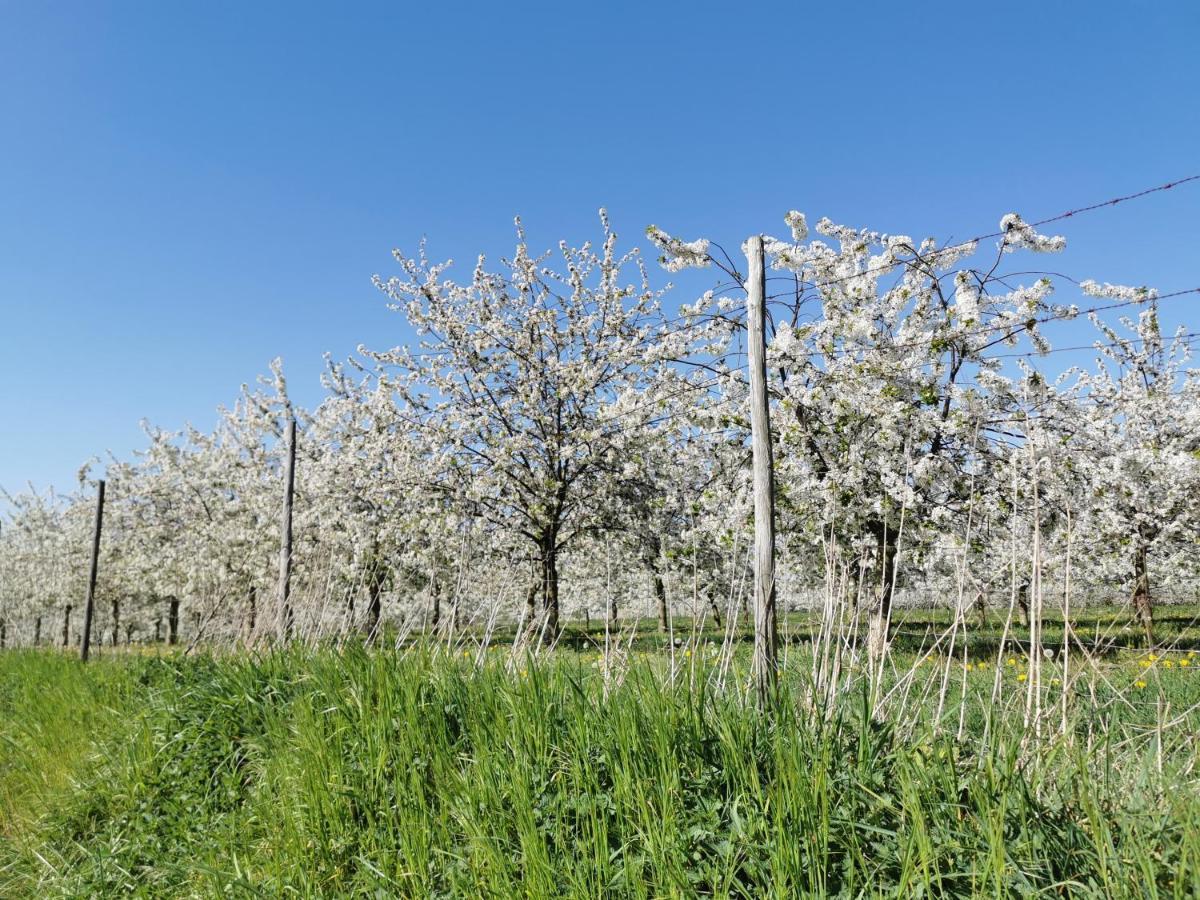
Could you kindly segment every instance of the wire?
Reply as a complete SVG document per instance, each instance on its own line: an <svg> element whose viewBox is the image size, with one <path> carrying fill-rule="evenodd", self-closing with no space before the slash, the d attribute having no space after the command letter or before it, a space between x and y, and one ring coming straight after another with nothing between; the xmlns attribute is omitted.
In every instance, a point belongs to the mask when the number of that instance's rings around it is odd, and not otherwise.
<svg viewBox="0 0 1200 900"><path fill-rule="evenodd" d="M910 266L919 261L927 261L933 257L969 248L988 238L1006 236L1009 232L1001 230L986 233L931 251L928 255L908 260L901 260L874 268L868 266L864 271L821 282L806 283L811 287L819 289L877 273L885 272L902 265ZM1071 209L1062 213L1025 224L1032 229L1096 210L1113 207L1121 203L1171 189L1175 187L1200 180L1200 175L1192 175L1133 193Z"/></svg>

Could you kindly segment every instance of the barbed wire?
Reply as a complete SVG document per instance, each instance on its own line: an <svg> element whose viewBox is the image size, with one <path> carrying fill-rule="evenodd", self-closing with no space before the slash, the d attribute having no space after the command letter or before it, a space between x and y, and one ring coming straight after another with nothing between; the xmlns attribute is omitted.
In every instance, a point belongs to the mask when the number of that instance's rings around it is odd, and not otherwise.
<svg viewBox="0 0 1200 900"><path fill-rule="evenodd" d="M1004 229L980 234L959 242L931 250L928 254L916 256L912 259L898 260L873 269L869 266L863 271L819 282L800 281L815 289L832 286L852 280L886 272L905 265L909 266L923 261L928 263L931 258L968 249L989 238L1006 236L1010 233ZM1114 207L1125 202L1172 189L1185 184L1200 181L1200 173L1128 194L1074 208L1024 225L1030 229L1034 229L1092 211Z"/></svg>

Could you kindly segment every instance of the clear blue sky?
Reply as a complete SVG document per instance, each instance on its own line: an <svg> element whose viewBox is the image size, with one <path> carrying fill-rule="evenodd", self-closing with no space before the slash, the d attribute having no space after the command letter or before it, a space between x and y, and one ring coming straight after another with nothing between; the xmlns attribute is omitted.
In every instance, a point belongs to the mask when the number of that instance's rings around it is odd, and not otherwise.
<svg viewBox="0 0 1200 900"><path fill-rule="evenodd" d="M316 403L322 351L345 357L360 343L387 347L409 339L368 279L391 271L390 249L429 237L432 254L469 265L475 253L509 249L513 214L523 215L535 246L595 235L595 208L607 205L620 233L638 242L647 223L737 244L752 231L785 232L780 217L790 208L895 233L961 237L989 230L1010 209L1032 219L1200 171L1200 5L1194 2L698 4L200 3L0 3L0 486L70 484L80 461L110 449L123 457L142 443L138 422L212 427L216 408L280 354L298 400ZM1074 276L1176 289L1200 285L1200 184L1066 223L1071 249L1053 265ZM1164 317L1200 326L1200 299L1188 298ZM1074 323L1055 332L1060 343L1088 339L1088 326Z"/></svg>

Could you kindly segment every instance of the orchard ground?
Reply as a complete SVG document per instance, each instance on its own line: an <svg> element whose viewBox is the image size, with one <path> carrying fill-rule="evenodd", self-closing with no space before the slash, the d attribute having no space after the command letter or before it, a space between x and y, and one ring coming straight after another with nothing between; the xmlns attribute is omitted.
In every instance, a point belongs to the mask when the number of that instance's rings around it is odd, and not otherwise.
<svg viewBox="0 0 1200 900"><path fill-rule="evenodd" d="M784 616L781 687L776 706L760 712L746 701L747 645L723 652L725 632L676 618L669 640L644 623L571 622L553 652L516 651L499 630L484 647L477 633L373 649L355 643L245 652L141 646L109 649L87 666L60 652L23 650L0 653L0 896L403 897L977 896L1184 897L1200 895L1200 789L1195 770L1200 719L1200 606L1163 605L1155 623L1158 648L1146 650L1126 608L1083 609L1071 616L1075 640L1064 660L1061 624L1047 616L1042 653L1029 656L1022 628L996 614L934 647L950 622L942 611L898 610L890 660L874 683L853 653L842 653L835 691L814 689L813 616Z"/></svg>

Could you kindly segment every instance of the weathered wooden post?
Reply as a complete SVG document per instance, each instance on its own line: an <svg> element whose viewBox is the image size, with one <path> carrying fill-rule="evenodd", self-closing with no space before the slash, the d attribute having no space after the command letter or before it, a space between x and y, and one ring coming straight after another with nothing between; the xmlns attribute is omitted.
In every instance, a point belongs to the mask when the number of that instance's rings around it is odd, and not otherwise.
<svg viewBox="0 0 1200 900"><path fill-rule="evenodd" d="M753 236L747 242L748 273L747 282L747 314L752 443L755 538L754 591L754 640L753 669L759 704L764 707L775 692L777 680L777 634L775 600L775 565L774 482L769 410L766 382L766 348L764 323L766 315L765 280L765 253L762 236Z"/></svg>
<svg viewBox="0 0 1200 900"><path fill-rule="evenodd" d="M292 555L292 520L296 447L296 420L293 413L288 419L284 494L281 524L281 542L278 592L280 601L278 629L280 640L284 642L290 639L293 626L293 617L290 601L290 582Z"/></svg>
<svg viewBox="0 0 1200 900"><path fill-rule="evenodd" d="M90 570L85 603L84 618L80 649L80 661L87 661L89 657L91 633L91 628L93 617L95 588L98 571L98 559L100 547L105 489L105 482L102 478L98 483L98 487L93 534Z"/></svg>

